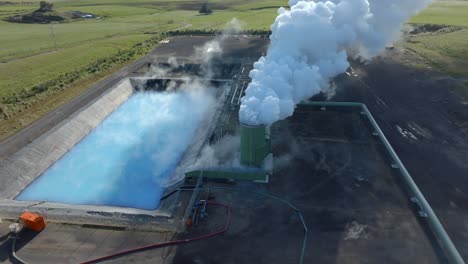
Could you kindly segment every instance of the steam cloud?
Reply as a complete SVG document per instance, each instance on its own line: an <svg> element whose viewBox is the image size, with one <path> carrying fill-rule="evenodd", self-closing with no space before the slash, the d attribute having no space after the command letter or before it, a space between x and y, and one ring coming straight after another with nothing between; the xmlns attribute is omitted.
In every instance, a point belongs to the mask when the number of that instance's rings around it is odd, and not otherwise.
<svg viewBox="0 0 468 264"><path fill-rule="evenodd" d="M183 123L190 123L192 119L197 118L198 110L215 109L219 106L215 99L216 89L211 86L210 79L216 78L216 61L221 59L223 54L223 49L226 41L230 36L239 34L242 29L242 22L234 18L226 24L221 34L200 46L194 47L194 60L201 65L201 71L196 75L188 75L177 76L179 81L183 81L183 83L169 82L166 87L167 91L178 90L178 94L187 94L194 103L190 105L186 102L182 101L168 103L168 111L173 112L180 108L193 107L195 116L188 114L183 114L179 115L179 119L183 119ZM238 159L234 154L239 152L234 150L239 146L239 138L232 136L226 136L214 145L209 145L203 146L205 143L205 134L197 130L191 143L180 163L170 177L161 179L163 177L154 177L154 180L164 187L171 186L183 180L187 171L194 170L206 167L223 166L227 166L233 163L238 163ZM165 155L153 156L159 162L158 167L152 168L152 175L160 175L160 170L165 170L168 166L166 160L172 160L170 155L166 155L166 153L177 153L172 148L180 146L181 142L177 138L187 132L180 131L167 137L167 146L163 143L165 151L159 152ZM168 68L159 67L157 62L152 63L152 69L144 76L154 78L166 78L171 75L172 71L183 65L184 62L179 61L174 57L170 57L167 62ZM203 131L209 127L210 120L202 120L200 126L199 130ZM204 112L204 118L206 119L207 112ZM197 104L203 102L203 107Z"/></svg>
<svg viewBox="0 0 468 264"><path fill-rule="evenodd" d="M292 116L296 104L330 88L330 80L334 77L345 72L349 68L348 51L353 51L356 57L364 59L370 59L378 55L384 50L386 45L399 38L402 25L411 17L427 6L433 0L336 0L322 1L289 0L290 10L283 8L278 9L279 14L271 28L273 33L270 37L271 42L267 55L254 64L254 69L249 73L252 79L242 100L239 116L242 123L250 125L271 124L276 121Z"/></svg>

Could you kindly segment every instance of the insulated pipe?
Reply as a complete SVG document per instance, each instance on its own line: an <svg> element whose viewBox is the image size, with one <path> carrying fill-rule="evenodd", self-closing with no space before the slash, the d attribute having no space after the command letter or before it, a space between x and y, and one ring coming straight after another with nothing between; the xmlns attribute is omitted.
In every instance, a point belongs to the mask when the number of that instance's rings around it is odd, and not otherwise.
<svg viewBox="0 0 468 264"><path fill-rule="evenodd" d="M223 229L209 234L197 237L179 240L174 241L170 241L152 244L145 246L122 251L109 255L101 257L86 261L81 263L82 264L98 263L104 261L127 255L138 252L151 249L159 248L184 244L200 240L209 238L225 233L228 229L230 225L231 221L231 208L227 205L220 203L216 202L206 201L205 203L212 205L223 207L227 210L227 219Z"/></svg>
<svg viewBox="0 0 468 264"><path fill-rule="evenodd" d="M300 103L305 105L324 106L360 107L363 110L372 126L378 134L383 144L395 163L397 164L405 182L417 199L422 209L428 216L428 222L431 229L438 239L439 244L447 255L449 262L456 264L465 264L463 259L434 212L422 193L405 167L392 147L380 128L365 104L353 102L317 102L307 101Z"/></svg>
<svg viewBox="0 0 468 264"><path fill-rule="evenodd" d="M22 264L27 264L27 262L26 262L20 258L16 255L16 242L18 238L17 234L13 234L11 237L12 241L11 252L12 257L18 262Z"/></svg>
<svg viewBox="0 0 468 264"><path fill-rule="evenodd" d="M363 109L372 125L379 135L387 150L390 154L395 163L397 164L402 174L405 181L412 192L418 200L420 205L424 211L428 216L429 224L432 230L437 236L440 240L440 244L448 256L450 263L463 264L465 263L461 256L442 225L434 212L422 193L401 161L396 153L393 149L368 109L366 105L362 104L362 109Z"/></svg>
<svg viewBox="0 0 468 264"><path fill-rule="evenodd" d="M322 106L328 106L347 107L361 107L361 109L364 105L365 104L354 102L334 102L316 101L305 101L303 102L302 102L298 105L303 105Z"/></svg>
<svg viewBox="0 0 468 264"><path fill-rule="evenodd" d="M304 231L304 235L299 263L302 264L304 263L305 251L307 246L308 234L308 229L306 223L302 214L300 210L288 201L277 196L270 194L245 188L222 187L210 186L212 187L208 187L193 189L180 189L180 191L190 191L195 190L199 191L206 190L204 191L219 190L224 190L241 192L245 192L252 193L270 198L278 201L286 205L296 212L300 219Z"/></svg>
<svg viewBox="0 0 468 264"><path fill-rule="evenodd" d="M82 264L93 263L97 263L114 258L134 253L141 251L150 249L176 245L190 242L210 237L221 234L227 231L231 221L231 208L224 204L213 202L207 202L207 204L211 204L225 207L228 211L228 218L224 229L220 231L204 236L190 239L183 240L158 243L146 246L128 250L120 252L114 254L91 260L82 263ZM304 235L301 252L300 261L299 263L302 264L304 260L305 252L307 244L308 234L308 229L306 223L300 210L288 201L278 197L270 194L252 190L241 188L217 187L212 187L204 188L197 187L193 188L181 188L177 190L182 191L201 191L222 190L226 190L242 192L248 192L253 193L267 197L278 201L285 204L289 207L294 210L299 217L303 226L304 231Z"/></svg>

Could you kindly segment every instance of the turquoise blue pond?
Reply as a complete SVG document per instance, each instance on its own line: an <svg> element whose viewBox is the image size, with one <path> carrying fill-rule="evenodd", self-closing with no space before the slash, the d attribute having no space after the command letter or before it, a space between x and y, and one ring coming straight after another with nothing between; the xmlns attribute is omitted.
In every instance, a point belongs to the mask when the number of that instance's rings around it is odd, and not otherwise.
<svg viewBox="0 0 468 264"><path fill-rule="evenodd" d="M34 181L16 197L16 200L44 201L69 204L114 206L153 210L158 208L160 199L164 191L163 182L172 174L192 139L208 107L202 95L185 92L172 93L168 92L161 93L137 93L132 96L71 150Z"/></svg>

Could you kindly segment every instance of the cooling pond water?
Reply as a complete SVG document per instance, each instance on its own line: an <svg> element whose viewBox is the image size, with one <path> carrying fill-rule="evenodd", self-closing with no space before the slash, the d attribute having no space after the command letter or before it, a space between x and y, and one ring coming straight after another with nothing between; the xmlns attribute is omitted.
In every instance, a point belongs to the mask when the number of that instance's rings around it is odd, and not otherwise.
<svg viewBox="0 0 468 264"><path fill-rule="evenodd" d="M18 195L17 200L45 201L70 204L119 206L153 210L157 208L164 189L161 184L174 170L191 141L197 128L210 105L205 95L200 92L180 92L174 93L164 92L162 93L137 93L132 96L79 143Z"/></svg>

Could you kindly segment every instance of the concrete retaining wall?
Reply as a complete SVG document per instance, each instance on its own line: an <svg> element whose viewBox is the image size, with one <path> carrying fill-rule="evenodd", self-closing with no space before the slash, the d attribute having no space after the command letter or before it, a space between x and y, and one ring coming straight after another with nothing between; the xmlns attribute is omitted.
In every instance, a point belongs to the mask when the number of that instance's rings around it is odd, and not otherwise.
<svg viewBox="0 0 468 264"><path fill-rule="evenodd" d="M20 193L23 189L67 152L85 136L96 127L111 113L124 102L125 102L134 91L130 82L127 78L107 92L101 97L95 100L70 117L65 120L12 156L0 162L0 199L12 199Z"/></svg>

